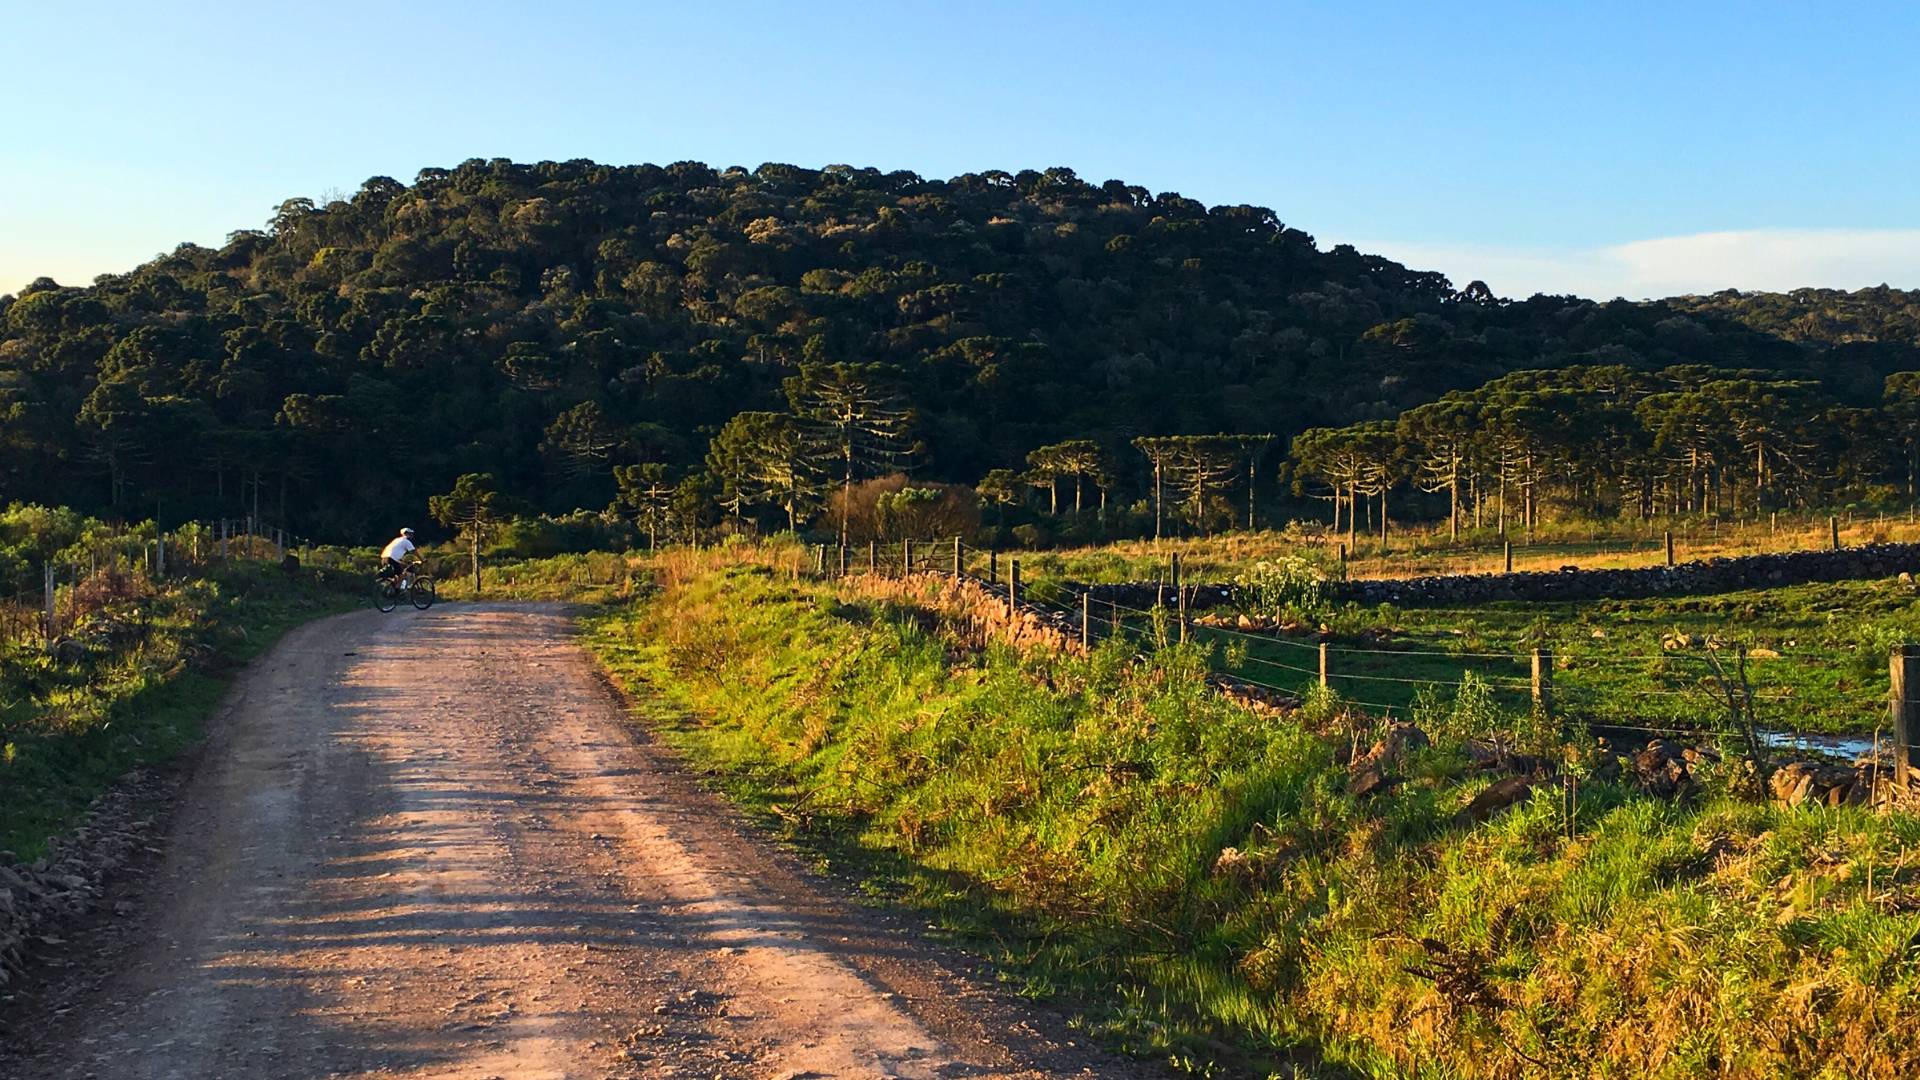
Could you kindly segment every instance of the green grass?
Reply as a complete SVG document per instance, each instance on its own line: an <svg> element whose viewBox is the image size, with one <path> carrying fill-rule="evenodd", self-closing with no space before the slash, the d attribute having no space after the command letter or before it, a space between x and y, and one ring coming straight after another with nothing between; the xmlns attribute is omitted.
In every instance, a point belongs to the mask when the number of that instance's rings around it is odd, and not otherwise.
<svg viewBox="0 0 1920 1080"><path fill-rule="evenodd" d="M588 616L589 640L614 673L639 691L668 737L736 795L832 860L847 860L877 899L919 907L991 958L1024 991L1079 1002L1087 1031L1130 1050L1217 1075L1311 1074L1437 1077L1903 1075L1920 1066L1920 1045L1906 1036L1920 1020L1920 821L1847 809L1785 811L1714 793L1691 805L1665 805L1590 775L1571 818L1558 798L1541 798L1483 826L1455 825L1453 813L1485 785L1447 738L1409 760L1404 784L1368 802L1348 797L1338 754L1351 736L1330 708L1275 717L1236 707L1203 687L1208 650L1103 648L1090 658L970 651L935 607L882 607L750 563L683 574L658 596ZM1592 747L1576 741L1560 749L1580 771Z"/></svg>
<svg viewBox="0 0 1920 1080"><path fill-rule="evenodd" d="M1920 607L1913 587L1890 579L1795 586L1697 597L1564 603L1503 602L1456 609L1345 606L1326 613L1331 684L1349 699L1406 712L1426 685L1451 686L1471 670L1495 685L1505 703L1517 707L1529 698L1532 648L1552 651L1554 698L1567 715L1596 723L1647 726L1715 726L1725 715L1712 694L1716 683L1706 645L1718 641L1725 660L1737 644L1750 649L1749 673L1760 721L1781 730L1868 735L1887 718L1888 656L1894 643L1920 640ZM1318 681L1318 646L1315 633L1253 634L1195 626L1191 635L1215 647L1215 663L1249 679L1302 693ZM1129 635L1149 637L1149 618L1121 613ZM1095 617L1111 620L1111 613L1096 606Z"/></svg>
<svg viewBox="0 0 1920 1080"><path fill-rule="evenodd" d="M119 599L103 610L124 625L146 627L136 640L60 660L25 642L0 647L0 847L28 860L39 856L49 837L75 824L90 802L133 768L165 762L197 740L232 671L300 623L353 605L357 598L340 575L310 570L291 576L259 563L236 563L201 577Z"/></svg>
<svg viewBox="0 0 1920 1080"><path fill-rule="evenodd" d="M599 552L489 561L483 555L481 591L475 596L467 553L440 547L425 554L437 577L439 598L454 600L490 599L551 600L585 603L602 603L624 598L649 579L648 558L642 554Z"/></svg>

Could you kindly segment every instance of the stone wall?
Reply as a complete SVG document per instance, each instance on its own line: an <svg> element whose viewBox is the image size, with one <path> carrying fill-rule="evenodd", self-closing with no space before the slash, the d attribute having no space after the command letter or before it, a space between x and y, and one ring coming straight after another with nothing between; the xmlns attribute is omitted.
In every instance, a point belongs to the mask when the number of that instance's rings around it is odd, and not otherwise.
<svg viewBox="0 0 1920 1080"><path fill-rule="evenodd" d="M1358 579L1331 585L1334 600L1371 606L1384 602L1408 606L1469 604L1496 601L1579 601L1695 595L1833 581L1885 578L1905 572L1920 572L1920 544L1877 544L1860 547L1718 558L1666 566L1629 569L1584 569L1434 576L1404 579ZM1144 609L1154 605L1163 590L1156 582L1089 585L1093 600ZM1199 610L1231 602L1231 586L1206 584L1187 587L1189 608Z"/></svg>

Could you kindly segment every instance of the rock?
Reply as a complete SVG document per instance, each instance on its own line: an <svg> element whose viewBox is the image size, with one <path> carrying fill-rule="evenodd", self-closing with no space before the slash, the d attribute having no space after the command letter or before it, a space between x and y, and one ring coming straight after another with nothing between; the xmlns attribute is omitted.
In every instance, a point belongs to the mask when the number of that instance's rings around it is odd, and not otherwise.
<svg viewBox="0 0 1920 1080"><path fill-rule="evenodd" d="M1635 785L1648 794L1661 798L1673 798L1692 785L1683 750L1661 739L1656 739L1630 757L1629 764Z"/></svg>
<svg viewBox="0 0 1920 1080"><path fill-rule="evenodd" d="M1530 777L1515 776L1497 781L1481 792L1464 808L1456 816L1456 823L1462 824L1483 822L1500 811L1510 807L1528 796L1537 782Z"/></svg>
<svg viewBox="0 0 1920 1080"><path fill-rule="evenodd" d="M1356 797L1366 797L1386 786L1388 781L1388 775L1385 769L1377 763L1369 762L1349 771L1348 792Z"/></svg>
<svg viewBox="0 0 1920 1080"><path fill-rule="evenodd" d="M1250 866L1249 858L1237 848L1229 846L1222 849L1213 866L1212 875L1217 879L1239 878L1245 876Z"/></svg>
<svg viewBox="0 0 1920 1080"><path fill-rule="evenodd" d="M1388 785L1392 778L1391 768L1408 752L1426 747L1430 743L1425 733L1411 723L1397 722L1390 725L1382 736L1366 754L1356 759L1349 767L1348 791L1358 797L1370 794Z"/></svg>
<svg viewBox="0 0 1920 1080"><path fill-rule="evenodd" d="M1790 804L1791 796L1798 785L1811 775L1811 766L1804 762L1791 762L1775 770L1769 779L1769 792L1776 801Z"/></svg>

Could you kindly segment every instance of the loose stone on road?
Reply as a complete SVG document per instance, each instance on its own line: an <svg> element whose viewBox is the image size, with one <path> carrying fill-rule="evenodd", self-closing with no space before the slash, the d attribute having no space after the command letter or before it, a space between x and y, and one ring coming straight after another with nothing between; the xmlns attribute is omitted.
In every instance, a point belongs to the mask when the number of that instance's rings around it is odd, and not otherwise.
<svg viewBox="0 0 1920 1080"><path fill-rule="evenodd" d="M231 694L193 777L120 956L96 959L97 985L71 989L61 1009L0 1018L0 1074L21 1079L209 1077L580 1078L625 1077L1026 1077L1159 1075L1079 1046L1055 1015L1027 1011L988 989L949 954L802 878L742 827L739 819L632 728L555 606L448 605L423 614L361 612L298 629L246 672Z"/></svg>

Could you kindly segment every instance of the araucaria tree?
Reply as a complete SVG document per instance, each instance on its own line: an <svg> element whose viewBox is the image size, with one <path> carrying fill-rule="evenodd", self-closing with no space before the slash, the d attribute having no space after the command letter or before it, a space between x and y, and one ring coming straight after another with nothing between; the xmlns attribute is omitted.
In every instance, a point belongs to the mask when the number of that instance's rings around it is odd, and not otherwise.
<svg viewBox="0 0 1920 1080"><path fill-rule="evenodd" d="M1049 495L1049 513L1059 513L1059 481L1069 478L1073 483L1074 500L1073 509L1077 514L1084 509L1084 490L1087 482L1092 480L1099 492L1101 510L1105 509L1107 489L1110 474L1105 455L1096 441L1088 439L1073 439L1037 448L1027 455L1029 481L1033 486L1046 488Z"/></svg>
<svg viewBox="0 0 1920 1080"><path fill-rule="evenodd" d="M904 394L893 387L887 374L874 365L806 364L799 374L784 381L784 390L794 414L808 425L815 437L831 447L838 460L843 509L839 525L842 544L847 536L846 505L854 480L904 468L916 448L911 439L913 415Z"/></svg>
<svg viewBox="0 0 1920 1080"><path fill-rule="evenodd" d="M675 487L664 464L655 462L616 466L614 472L619 504L632 514L636 522L647 534L649 551L657 550L659 530L669 523Z"/></svg>
<svg viewBox="0 0 1920 1080"><path fill-rule="evenodd" d="M500 523L502 516L499 506L500 499L491 474L469 474L460 476L449 493L431 497L428 508L435 520L448 527L456 529L469 546L473 584L476 596L481 589L480 547Z"/></svg>
<svg viewBox="0 0 1920 1080"><path fill-rule="evenodd" d="M788 529L795 529L818 508L832 472L836 447L824 441L819 430L790 414L767 412L744 412L731 419L711 441L706 460L708 470L721 484L723 503L734 506L753 504L776 506L786 513Z"/></svg>
<svg viewBox="0 0 1920 1080"><path fill-rule="evenodd" d="M1253 464L1259 450L1272 436L1201 435L1139 437L1132 443L1148 460L1152 470L1156 538L1162 535L1164 524L1164 504L1166 488L1171 487L1179 497L1178 505L1191 527L1208 533L1223 517L1223 496L1243 476L1247 477L1251 501Z"/></svg>

